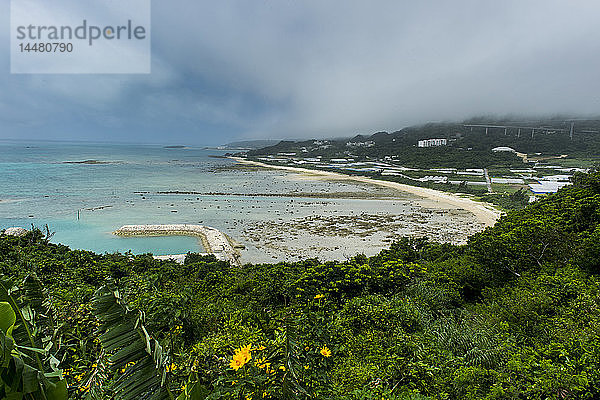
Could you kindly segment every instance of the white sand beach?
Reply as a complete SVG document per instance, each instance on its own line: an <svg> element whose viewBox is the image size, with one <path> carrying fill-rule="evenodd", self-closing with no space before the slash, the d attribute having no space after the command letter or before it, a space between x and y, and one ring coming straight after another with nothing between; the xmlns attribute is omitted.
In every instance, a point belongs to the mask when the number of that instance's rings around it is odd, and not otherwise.
<svg viewBox="0 0 600 400"><path fill-rule="evenodd" d="M432 189L419 187L393 182L378 180L362 176L352 176L334 172L308 169L295 167L271 165L264 163L253 161L238 157L232 157L230 158L240 163L268 168L284 170L296 173L327 177L338 180L344 180L355 181L390 188L404 192L407 192L439 204L440 206L447 205L451 205L468 211L475 215L478 221L487 226L492 226L502 214L502 213L491 205L487 203L478 202L471 199L448 193Z"/></svg>

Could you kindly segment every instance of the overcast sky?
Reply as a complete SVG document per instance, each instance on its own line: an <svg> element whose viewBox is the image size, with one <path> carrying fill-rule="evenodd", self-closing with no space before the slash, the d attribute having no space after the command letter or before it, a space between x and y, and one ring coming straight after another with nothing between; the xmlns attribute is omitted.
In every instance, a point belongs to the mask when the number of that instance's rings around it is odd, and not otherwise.
<svg viewBox="0 0 600 400"><path fill-rule="evenodd" d="M152 2L152 73L148 75L10 75L10 38L9 1L0 1L0 139L65 139L213 145L239 139L332 137L395 130L409 125L431 121L456 120L482 115L574 113L580 115L600 115L600 1L567 0L463 0L377 1L325 0L219 1L165 0Z"/></svg>

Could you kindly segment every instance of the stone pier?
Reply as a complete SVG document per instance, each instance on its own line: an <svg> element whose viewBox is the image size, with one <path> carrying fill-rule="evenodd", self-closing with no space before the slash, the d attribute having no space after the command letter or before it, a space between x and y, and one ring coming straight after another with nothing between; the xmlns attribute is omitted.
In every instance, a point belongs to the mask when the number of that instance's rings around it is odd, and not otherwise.
<svg viewBox="0 0 600 400"><path fill-rule="evenodd" d="M178 235L195 236L200 239L207 254L212 254L220 260L228 261L232 264L238 266L240 265L238 252L234 248L225 234L214 228L201 225L185 224L173 224L169 225L125 225L113 232L113 234L121 236L157 236ZM158 259L172 259L181 262L183 255L170 255L166 256L154 256Z"/></svg>

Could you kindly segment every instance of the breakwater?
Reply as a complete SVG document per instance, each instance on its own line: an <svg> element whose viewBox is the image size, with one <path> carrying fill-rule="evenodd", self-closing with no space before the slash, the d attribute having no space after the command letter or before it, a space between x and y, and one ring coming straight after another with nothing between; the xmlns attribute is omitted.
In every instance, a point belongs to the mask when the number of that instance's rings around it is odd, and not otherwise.
<svg viewBox="0 0 600 400"><path fill-rule="evenodd" d="M214 228L201 225L185 224L172 224L168 225L124 225L112 233L119 236L157 236L178 235L195 236L200 239L205 250L206 254L213 254L219 259L230 262L234 265L240 265L238 253L225 234ZM159 257L170 257L176 259L172 256L156 256Z"/></svg>

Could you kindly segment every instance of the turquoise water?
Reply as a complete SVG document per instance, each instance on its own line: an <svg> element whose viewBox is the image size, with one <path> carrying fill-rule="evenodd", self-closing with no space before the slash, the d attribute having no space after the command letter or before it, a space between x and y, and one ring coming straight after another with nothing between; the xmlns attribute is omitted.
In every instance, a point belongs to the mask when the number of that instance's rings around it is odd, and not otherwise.
<svg viewBox="0 0 600 400"><path fill-rule="evenodd" d="M174 191L179 190L212 191L233 185L235 174L220 174L218 182L214 180L214 169L232 162L228 160L209 158L209 154L221 156L222 152L205 150L201 148L177 149L166 149L161 146L101 145L66 143L42 143L0 142L0 229L12 226L31 227L48 225L55 234L52 240L75 248L106 252L131 250L135 253L152 252L158 254L167 254L202 250L198 240L191 237L117 238L110 233L122 225L136 223L172 223L181 222L198 223L203 213L190 213L186 206L179 216L172 212L175 203L181 207L180 196L142 196L136 192ZM68 163L95 159L97 164Z"/></svg>
<svg viewBox="0 0 600 400"><path fill-rule="evenodd" d="M335 214L344 210L368 211L380 206L368 200L329 199L316 201L312 199L291 199L287 197L243 196L243 194L286 193L296 191L319 192L365 190L364 186L307 180L290 180L288 173L279 171L236 169L232 160L210 157L223 155L222 151L199 148L172 149L156 146L64 143L52 142L40 143L0 142L0 229L17 226L29 228L32 224L42 228L46 223L55 234L52 240L74 248L92 250L98 252L131 251L135 253L174 254L203 250L197 238L180 236L172 237L126 238L114 236L110 233L125 224L171 224L182 223L207 225L222 230L247 246L243 254L253 261L267 261L294 251L288 250L267 255L269 249L259 248L256 239L247 239L247 227L258 228L265 221L288 221L302 216ZM158 193L175 191L200 192L194 195ZM94 164L70 163L94 160Z"/></svg>
<svg viewBox="0 0 600 400"><path fill-rule="evenodd" d="M51 240L75 248L101 252L123 252L163 254L177 254L203 251L197 238L184 236L133 238L116 237L110 233L127 224L200 224L217 228L246 247L241 253L243 262L292 261L308 257L340 260L359 253L371 255L388 246L391 240L402 235L425 236L444 241L464 240L468 235L482 228L473 221L473 214L466 215L459 210L433 210L416 197L363 183L326 179L271 169L241 168L233 160L213 157L223 155L223 151L200 148L168 148L146 145L118 145L47 142L33 143L0 141L0 230L9 227L47 226L56 233ZM345 198L343 192L362 193L361 198ZM311 197L299 197L298 193L311 193Z"/></svg>

